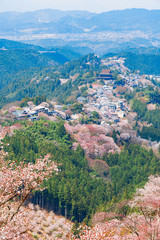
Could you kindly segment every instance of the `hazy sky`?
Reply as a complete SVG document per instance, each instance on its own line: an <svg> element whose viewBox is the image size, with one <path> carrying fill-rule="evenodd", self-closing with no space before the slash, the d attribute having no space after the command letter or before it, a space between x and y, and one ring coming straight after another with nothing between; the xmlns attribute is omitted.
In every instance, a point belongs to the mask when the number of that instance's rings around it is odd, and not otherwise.
<svg viewBox="0 0 160 240"><path fill-rule="evenodd" d="M116 9L135 8L159 9L160 9L160 0L0 0L0 12L9 11L31 11L39 9L44 9L48 8L64 10L86 10L94 12L102 12Z"/></svg>

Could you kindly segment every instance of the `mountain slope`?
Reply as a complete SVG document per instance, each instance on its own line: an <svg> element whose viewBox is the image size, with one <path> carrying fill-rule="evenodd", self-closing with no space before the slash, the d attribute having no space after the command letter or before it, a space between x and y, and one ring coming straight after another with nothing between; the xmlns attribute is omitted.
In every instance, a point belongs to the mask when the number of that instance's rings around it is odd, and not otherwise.
<svg viewBox="0 0 160 240"><path fill-rule="evenodd" d="M160 10L151 10L151 11L144 9L127 9L125 10L119 10L101 13L94 16L90 19L93 25L97 25L97 27L93 30L96 31L130 31L135 30L144 31L159 32L160 16Z"/></svg>
<svg viewBox="0 0 160 240"><path fill-rule="evenodd" d="M42 48L42 47L29 44L22 43L18 41L13 41L5 39L0 39L0 49L4 50L19 49L19 50L21 49L25 50L26 49L30 49L40 51L44 50L44 48Z"/></svg>
<svg viewBox="0 0 160 240"><path fill-rule="evenodd" d="M111 53L104 55L105 58L112 56L124 57L125 59L125 65L132 71L140 71L140 74L157 75L159 75L160 71L160 49L158 48L138 48L140 49L135 48L127 49L123 51L119 51Z"/></svg>
<svg viewBox="0 0 160 240"><path fill-rule="evenodd" d="M62 64L73 59L78 59L81 55L82 54L76 52L68 47L63 47L59 48L55 47L49 48L44 48L39 46L28 44L23 43L16 41L12 41L5 39L0 39L0 56L1 62L0 69L4 68L5 70L5 64L9 71L10 66L14 70L18 69L17 68L16 65L18 60L19 69L23 69L27 67L25 65L33 67L37 66L46 65L50 64L51 60L54 60L54 62ZM12 63L12 66L9 65Z"/></svg>

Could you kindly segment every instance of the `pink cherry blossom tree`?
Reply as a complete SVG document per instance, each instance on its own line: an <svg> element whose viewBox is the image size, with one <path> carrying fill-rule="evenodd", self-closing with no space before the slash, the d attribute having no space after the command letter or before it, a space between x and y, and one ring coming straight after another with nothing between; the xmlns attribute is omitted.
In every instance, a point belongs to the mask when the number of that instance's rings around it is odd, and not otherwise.
<svg viewBox="0 0 160 240"><path fill-rule="evenodd" d="M74 127L75 126L71 126L67 123L65 123L64 127L65 125L66 130L73 138L77 140L77 141L85 152L86 156L93 159L101 157L106 153L111 153L109 152L115 153L116 151L119 152L120 150L119 148L114 141L112 137L107 136L108 134L111 135L111 130L98 125L92 124L84 124L82 125L78 124ZM73 143L73 149L75 149L77 145L78 144Z"/></svg>
<svg viewBox="0 0 160 240"><path fill-rule="evenodd" d="M138 208L139 212L139 213L134 216L130 216L130 220L134 223L134 228L137 233L141 238L142 239L149 239L156 240L160 239L160 176L157 175L156 177L154 176L150 176L148 181L144 187L145 188L138 189L134 198L129 204L132 208Z"/></svg>
<svg viewBox="0 0 160 240"><path fill-rule="evenodd" d="M26 166L24 162L17 166L15 162L6 162L4 159L5 152L1 152L0 159L0 239L29 239L27 233L28 229L32 227L32 220L31 222L32 216L31 211L29 211L29 216L26 208L31 209L34 207L31 205L24 207L24 204L29 196L33 190L41 189L41 185L43 181L51 176L53 169L57 174L58 169L56 164L50 160L50 154L46 155L43 159L37 159L35 164L28 163Z"/></svg>

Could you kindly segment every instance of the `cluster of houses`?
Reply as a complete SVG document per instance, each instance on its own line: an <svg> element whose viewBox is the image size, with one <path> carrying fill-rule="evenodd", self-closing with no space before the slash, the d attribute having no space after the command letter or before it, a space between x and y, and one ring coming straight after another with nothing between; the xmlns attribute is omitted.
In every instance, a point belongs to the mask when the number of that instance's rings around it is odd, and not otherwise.
<svg viewBox="0 0 160 240"><path fill-rule="evenodd" d="M132 74L126 75L122 74L122 78L124 79L128 86L132 87L136 87L139 86L140 80L141 79L139 75L140 74Z"/></svg>
<svg viewBox="0 0 160 240"><path fill-rule="evenodd" d="M102 69L101 73L99 75L98 80L102 79L104 81L105 85L101 85L97 83L93 83L92 86L92 90L91 87L88 91L89 96L85 97L81 97L77 98L78 102L83 103L85 108L89 111L88 112L96 111L101 115L103 120L105 121L117 123L121 120L119 119L125 117L126 113L127 109L128 111L127 103L125 99L119 99L118 94L114 96L114 90L113 92L114 86L114 80L111 71L107 69ZM117 64L123 63L122 59L117 63L118 59L116 57L113 62L113 64Z"/></svg>
<svg viewBox="0 0 160 240"><path fill-rule="evenodd" d="M64 113L59 110L57 105L57 108L58 110L50 110L50 107L48 103L44 102L42 103L37 106L34 105L33 102L27 102L28 106L21 109L16 110L12 112L12 114L15 118L20 119L28 118L28 120L33 121L38 120L39 118L40 113L42 113L48 116L58 116L63 118L64 120L65 118L65 117Z"/></svg>
<svg viewBox="0 0 160 240"><path fill-rule="evenodd" d="M103 117L103 119L108 121L116 123L119 122L119 119L125 117L126 109L127 111L126 104L126 100L124 99L120 100L119 98L115 97L113 97L113 86L107 85L102 86L97 84L95 87L96 87L96 91L93 90L93 95L88 96L85 100L87 101L84 106L91 112L95 110Z"/></svg>

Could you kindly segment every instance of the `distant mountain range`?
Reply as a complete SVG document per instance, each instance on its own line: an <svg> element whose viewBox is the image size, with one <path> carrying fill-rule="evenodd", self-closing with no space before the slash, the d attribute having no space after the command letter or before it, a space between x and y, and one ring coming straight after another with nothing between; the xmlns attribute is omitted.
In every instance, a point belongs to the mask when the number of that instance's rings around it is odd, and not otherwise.
<svg viewBox="0 0 160 240"><path fill-rule="evenodd" d="M39 11L21 13L17 12L8 12L0 13L0 35L12 34L22 35L23 33L29 34L60 33L58 34L67 33L81 33L90 32L113 31L139 31L159 33L160 31L160 10L151 10L151 11L144 9L130 9L105 12L98 14L88 12L84 11L64 11L47 9L45 10L37 10Z"/></svg>
<svg viewBox="0 0 160 240"><path fill-rule="evenodd" d="M12 40L16 40L43 46L65 46L65 45L77 47L85 47L84 51L89 52L96 52L101 53L109 50L110 49L129 47L144 47L153 46L160 47L160 10L132 9L120 10L105 12L98 14L85 11L64 11L47 9L45 10L37 10L39 11L21 13L17 12L8 12L0 13L0 38L6 38Z"/></svg>

